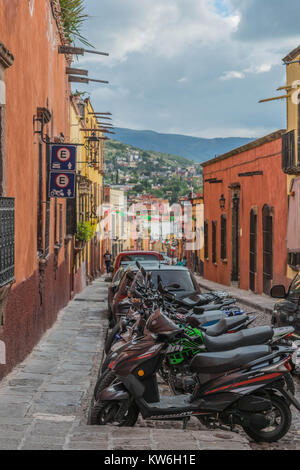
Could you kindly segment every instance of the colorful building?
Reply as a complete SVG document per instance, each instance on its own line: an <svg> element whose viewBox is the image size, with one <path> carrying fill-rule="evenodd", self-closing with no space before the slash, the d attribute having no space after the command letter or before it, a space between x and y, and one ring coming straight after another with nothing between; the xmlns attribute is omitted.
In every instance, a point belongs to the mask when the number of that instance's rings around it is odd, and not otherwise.
<svg viewBox="0 0 300 470"><path fill-rule="evenodd" d="M226 285L234 284L242 289L251 290L256 293L269 293L273 284L288 284L286 268L287 259L286 240L286 231L288 208L286 193L286 178L282 170L282 138L286 131L280 130L211 160L203 164L204 196L204 278Z"/></svg>
<svg viewBox="0 0 300 470"><path fill-rule="evenodd" d="M41 336L54 322L58 312L69 301L71 292L70 281L69 247L66 238L66 200L48 198L48 175L50 152L49 142L68 142L70 138L69 102L70 90L66 68L70 65L72 57L58 53L59 45L67 45L58 1L20 1L2 0L0 12L0 114L0 313L0 340L6 344L6 364L0 365L0 379L30 352Z"/></svg>
<svg viewBox="0 0 300 470"><path fill-rule="evenodd" d="M286 273L289 280L293 279L295 275L300 269L300 132L300 101L299 97L300 87L300 45L283 58L283 62L286 66L286 84L278 88L279 92L285 91L285 94L275 97L261 100L261 102L268 102L280 99L286 99L287 118L287 131L283 134L282 170L286 175L286 184L288 203L288 219L286 231L287 267Z"/></svg>
<svg viewBox="0 0 300 470"><path fill-rule="evenodd" d="M76 185L76 200L68 200L68 220L71 224L68 232L73 234L72 255L73 262L71 283L73 292L78 292L92 280L100 274L102 267L103 252L100 226L104 188L103 183L103 134L91 103L89 99L83 100L79 94L72 96L70 113L71 119L71 141L79 144L77 152Z"/></svg>

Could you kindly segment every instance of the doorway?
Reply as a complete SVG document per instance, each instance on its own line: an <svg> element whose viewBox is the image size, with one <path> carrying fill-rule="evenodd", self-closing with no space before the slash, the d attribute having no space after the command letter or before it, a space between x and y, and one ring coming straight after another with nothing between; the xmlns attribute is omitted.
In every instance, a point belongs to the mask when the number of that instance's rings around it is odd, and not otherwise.
<svg viewBox="0 0 300 470"><path fill-rule="evenodd" d="M239 282L240 276L240 191L236 189L232 194L232 263L231 282Z"/></svg>
<svg viewBox="0 0 300 470"><path fill-rule="evenodd" d="M257 268L257 214L255 210L256 209L252 209L250 213L250 256L249 279L249 287L251 291L255 292L255 283Z"/></svg>
<svg viewBox="0 0 300 470"><path fill-rule="evenodd" d="M268 295L269 295L271 287L271 283L273 278L273 209L267 205L265 205L262 212L263 222L263 292Z"/></svg>

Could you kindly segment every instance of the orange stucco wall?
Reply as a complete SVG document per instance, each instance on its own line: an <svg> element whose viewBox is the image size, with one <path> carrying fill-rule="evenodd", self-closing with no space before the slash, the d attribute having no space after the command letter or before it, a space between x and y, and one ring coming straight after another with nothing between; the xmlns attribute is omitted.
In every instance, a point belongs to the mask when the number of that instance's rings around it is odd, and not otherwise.
<svg viewBox="0 0 300 470"><path fill-rule="evenodd" d="M58 54L58 46L60 39L55 19L52 14L50 0L1 0L0 17L0 39L14 56L14 64L5 72L6 92L7 136L7 197L15 197L16 211L15 221L16 225L15 238L15 273L17 284L28 278L38 268L37 251L38 158L38 136L34 134L33 118L37 111L37 107L46 107L52 112L53 118L46 130L51 139L63 132L67 139L69 135L69 87L65 68L67 64L65 56ZM51 228L53 225L54 201L51 201ZM54 230L51 229L50 246L53 252ZM64 254L60 253L60 263Z"/></svg>
<svg viewBox="0 0 300 470"><path fill-rule="evenodd" d="M208 258L204 263L204 278L226 285L231 285L232 253L232 205L231 201L232 191L229 186L235 183L240 183L240 272L239 287L243 289L249 289L250 241L250 212L253 207L257 210L257 268L255 292L263 293L263 226L262 210L265 203L274 209L273 218L273 284L281 283L288 284L286 276L287 251L286 246L286 234L288 201L286 191L286 178L281 168L282 152L282 141L280 137L272 141L216 162L204 167L204 219L209 222L209 229ZM221 213L227 216L227 259L224 263L220 258L220 247L221 243L220 222ZM217 221L216 252L216 264L212 263L212 221ZM262 175L239 177L240 173L262 171ZM220 209L219 199L222 193L226 200L224 211ZM207 179L216 178L220 183L211 184Z"/></svg>

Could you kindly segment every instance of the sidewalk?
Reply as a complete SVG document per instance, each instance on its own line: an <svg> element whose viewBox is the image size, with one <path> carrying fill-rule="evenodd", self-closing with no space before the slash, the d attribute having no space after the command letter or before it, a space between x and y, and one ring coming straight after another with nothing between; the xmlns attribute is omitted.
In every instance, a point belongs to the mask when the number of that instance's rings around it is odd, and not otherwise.
<svg viewBox="0 0 300 470"><path fill-rule="evenodd" d="M240 289L236 287L230 286L226 286L207 280L200 276L195 275L197 281L202 288L211 291L223 291L230 292L234 298L236 298L239 302L252 308L266 313L272 314L274 305L278 300L272 298L264 294L260 295L254 294L253 292Z"/></svg>
<svg viewBox="0 0 300 470"><path fill-rule="evenodd" d="M90 426L86 424L88 411L101 360L103 344L107 328L106 311L107 285L101 277L72 300L65 309L60 312L57 322L43 337L30 356L0 383L0 450L109 450L215 450L219 449L232 450L250 450L248 440L239 434L220 431L204 431L189 427L186 431L177 429L158 427L145 427L123 428L104 426Z"/></svg>

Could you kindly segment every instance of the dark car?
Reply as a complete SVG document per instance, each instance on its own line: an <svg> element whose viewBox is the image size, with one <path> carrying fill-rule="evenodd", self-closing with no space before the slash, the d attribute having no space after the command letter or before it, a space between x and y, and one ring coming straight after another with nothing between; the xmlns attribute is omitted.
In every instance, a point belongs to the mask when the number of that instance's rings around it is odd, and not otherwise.
<svg viewBox="0 0 300 470"><path fill-rule="evenodd" d="M161 263L141 263L146 272L151 272L154 285L157 287L158 283L158 277L159 275L164 286L178 298L187 296L196 292L201 293L200 288L192 272L188 268L181 266L172 266ZM111 292L109 294L109 309L114 322L120 314L128 309L127 292L127 287L131 284L133 276L135 275L138 270L136 264L121 268L123 272L121 279L118 281L118 270L115 276L117 276L117 280L115 282L119 284L111 288ZM114 283L115 278L114 276L112 285Z"/></svg>
<svg viewBox="0 0 300 470"><path fill-rule="evenodd" d="M272 323L277 326L290 326L294 327L295 331L295 335L294 336L298 339L300 339L300 273L298 273L293 280L287 292L284 286L280 285L274 286L271 290L271 296L275 298L283 299L275 304L272 317Z"/></svg>

